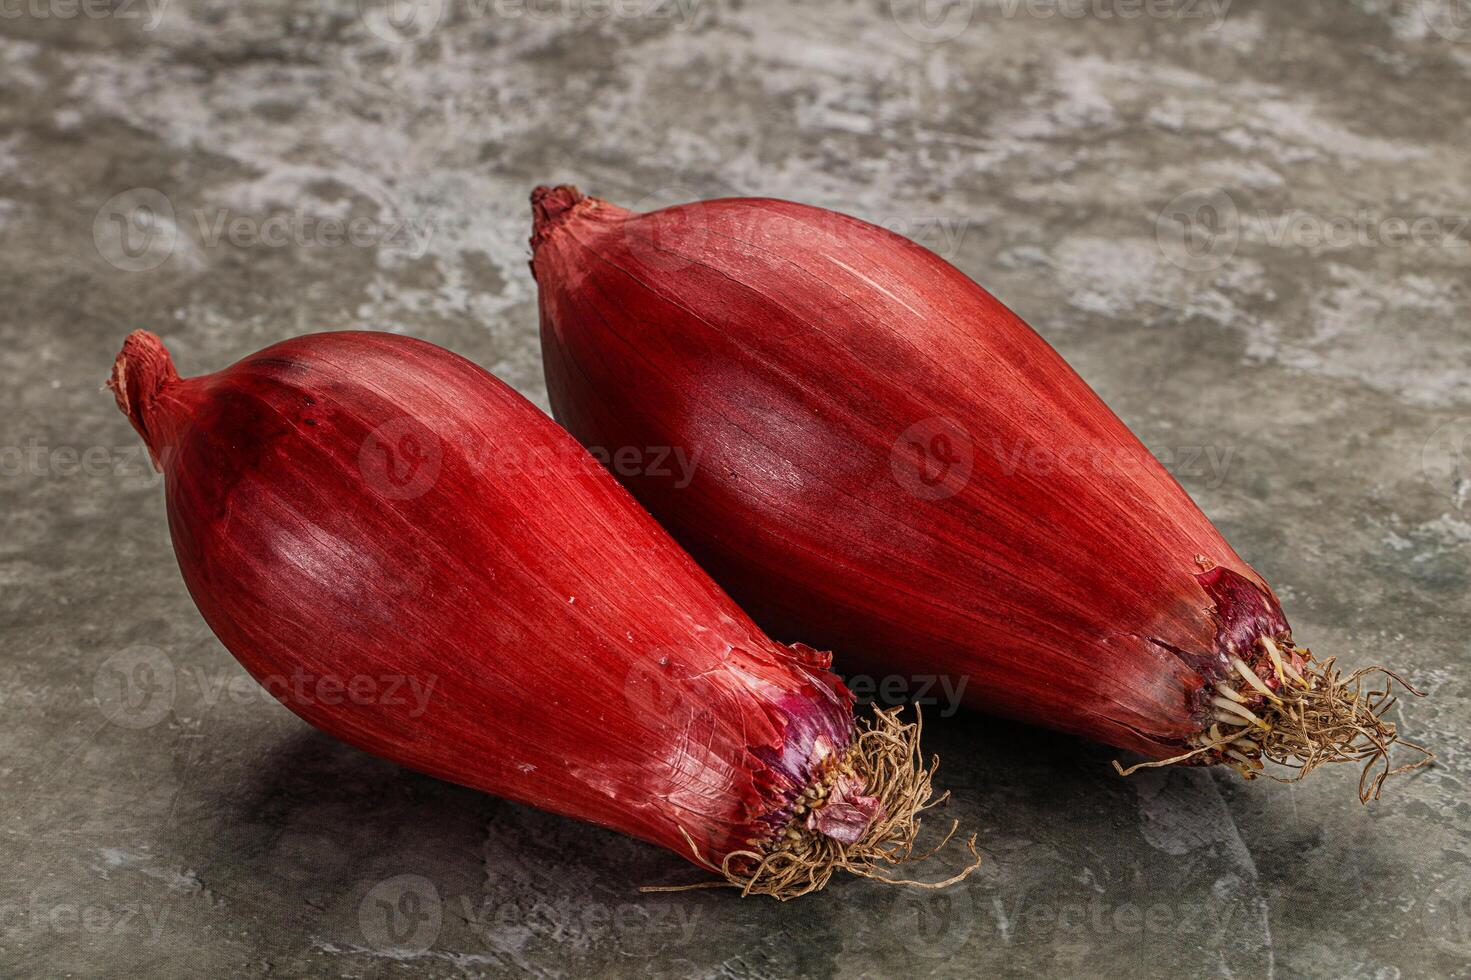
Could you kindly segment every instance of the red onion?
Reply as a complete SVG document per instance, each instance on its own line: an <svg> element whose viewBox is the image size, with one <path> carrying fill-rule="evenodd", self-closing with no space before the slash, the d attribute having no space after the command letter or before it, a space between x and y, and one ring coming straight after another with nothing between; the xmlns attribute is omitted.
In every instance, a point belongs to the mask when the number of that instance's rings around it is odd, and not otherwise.
<svg viewBox="0 0 1471 980"><path fill-rule="evenodd" d="M428 343L384 333L322 333L278 343L215 374L181 379L157 336L139 330L126 340L109 385L165 476L170 531L186 585L215 634L255 678L307 722L358 747L420 771L661 844L752 892L789 897L821 887L838 866L867 875L907 857L933 773L918 758L918 729L880 712L869 727L855 728L851 695L810 647L784 647L767 638L578 444L513 390L462 358ZM429 694L427 704L385 696L395 682Z"/></svg>
<svg viewBox="0 0 1471 980"><path fill-rule="evenodd" d="M639 215L562 186L534 192L533 272L539 284L543 352L555 416L586 446L667 445L700 462L687 487L645 472L620 473L628 487L772 635L802 635L861 667L964 678L969 704L1096 739L1160 761L1227 763L1250 779L1268 759L1306 772L1326 761L1364 760L1361 796L1376 795L1388 768L1390 673L1381 689L1367 690L1368 670L1346 675L1297 646L1273 590L1236 553L1161 464L1038 334L957 269L909 240L850 217L786 201L718 199Z"/></svg>

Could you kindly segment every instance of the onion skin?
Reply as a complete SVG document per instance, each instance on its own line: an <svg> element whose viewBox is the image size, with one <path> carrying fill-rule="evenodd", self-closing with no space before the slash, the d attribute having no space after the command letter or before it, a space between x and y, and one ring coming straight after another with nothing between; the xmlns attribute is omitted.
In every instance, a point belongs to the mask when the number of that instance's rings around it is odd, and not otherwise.
<svg viewBox="0 0 1471 980"><path fill-rule="evenodd" d="M1214 685L1229 678L1233 654L1257 668L1260 636L1290 639L1290 628L1270 587L1232 548L1162 465L1046 342L999 301L936 255L883 229L822 209L770 199L719 199L639 215L562 187L535 192L532 270L539 285L542 346L551 401L557 419L589 447L673 446L700 462L688 487L650 473L622 473L626 486L773 636L798 635L835 651L845 669L963 677L967 704L1163 759L1184 752L1211 723ZM1039 450L1049 465L1029 464Z"/></svg>
<svg viewBox="0 0 1471 980"><path fill-rule="evenodd" d="M185 583L212 630L252 675L308 723L362 749L426 773L651 841L693 860L692 849L713 860L777 832L829 753L841 753L855 737L850 694L809 647L786 648L769 639L576 442L522 397L475 365L432 344L384 333L323 333L278 343L215 374L181 380L157 336L139 331L128 338L109 385L165 475L170 530Z"/></svg>

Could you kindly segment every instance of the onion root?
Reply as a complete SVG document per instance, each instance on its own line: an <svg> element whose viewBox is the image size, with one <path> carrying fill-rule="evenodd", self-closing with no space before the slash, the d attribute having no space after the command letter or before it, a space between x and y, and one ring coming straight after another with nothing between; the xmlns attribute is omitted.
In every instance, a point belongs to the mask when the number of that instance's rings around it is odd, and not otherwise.
<svg viewBox="0 0 1471 980"><path fill-rule="evenodd" d="M1320 766L1331 763L1362 763L1358 794L1363 804L1379 798L1386 779L1431 765L1436 758L1429 749L1399 737L1395 724L1383 717L1398 700L1393 691L1396 684L1418 697L1426 696L1396 672L1375 664L1343 675L1334 658L1319 660L1287 639L1263 637L1259 641L1278 686L1269 692L1262 677L1238 657L1231 660L1238 698L1212 698L1213 707L1230 709L1243 717L1230 719L1239 726L1249 718L1255 723L1222 734L1217 726L1191 740L1196 749L1168 759L1141 763L1125 769L1115 760L1115 769L1125 777L1139 770L1193 761L1225 762L1249 780L1261 774L1280 782L1296 782ZM1392 767L1389 754L1396 744L1420 753L1420 759ZM1287 777L1264 769L1264 761L1295 772ZM1239 703L1243 700L1257 709L1260 717Z"/></svg>
<svg viewBox="0 0 1471 980"><path fill-rule="evenodd" d="M926 766L920 745L922 723L917 706L915 722L899 720L900 707L887 710L875 709L872 717L861 724L859 734L844 762L827 775L825 782L808 790L805 797L819 806L833 780L843 773L860 778L866 795L879 799L879 816L856 844L845 844L809 827L801 813L762 847L731 852L717 866L702 856L690 841L696 861L722 877L718 880L675 886L648 886L642 892L668 892L713 887L741 888L742 895L770 895L784 902L823 888L837 870L893 885L937 889L955 885L971 875L981 863L973 834L965 843L973 860L957 874L935 883L901 879L884 871L888 868L928 858L948 844L958 829L958 820L937 844L920 854L914 853L923 813L945 802L948 792L936 796L931 782L938 766L938 756Z"/></svg>

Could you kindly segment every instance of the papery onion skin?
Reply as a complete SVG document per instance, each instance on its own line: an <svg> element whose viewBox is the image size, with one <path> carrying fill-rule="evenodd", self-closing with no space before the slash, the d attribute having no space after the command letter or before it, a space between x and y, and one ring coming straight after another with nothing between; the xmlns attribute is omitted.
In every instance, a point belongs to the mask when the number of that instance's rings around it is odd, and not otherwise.
<svg viewBox="0 0 1471 980"><path fill-rule="evenodd" d="M856 219L792 202L755 198L708 201L639 215L562 186L536 190L532 271L538 283L544 361L554 414L585 446L677 446L700 462L687 487L645 471L619 474L629 488L772 636L800 635L834 651L843 669L964 678L967 704L1160 758L1178 755L1211 724L1213 685L1230 677L1230 656L1261 664L1258 637L1290 638L1290 628L1270 587L1231 547L1170 474L1058 354L1016 315L950 264L911 241Z"/></svg>
<svg viewBox="0 0 1471 980"><path fill-rule="evenodd" d="M784 647L767 638L578 444L520 395L473 364L435 345L384 332L322 333L278 343L214 374L181 380L157 337L139 330L127 339L109 385L165 475L170 531L188 589L216 635L257 680L310 724L369 752L429 774L614 829L713 862L779 830L826 751L841 754L854 737L850 695L814 650Z"/></svg>

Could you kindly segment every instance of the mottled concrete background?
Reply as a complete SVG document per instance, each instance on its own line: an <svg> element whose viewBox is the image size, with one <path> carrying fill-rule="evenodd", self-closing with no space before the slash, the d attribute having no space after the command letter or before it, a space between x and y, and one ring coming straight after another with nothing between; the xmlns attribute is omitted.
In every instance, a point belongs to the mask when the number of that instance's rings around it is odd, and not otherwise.
<svg viewBox="0 0 1471 980"><path fill-rule="evenodd" d="M459 0L398 10L283 0L0 0L0 657L0 841L0 974L8 976L437 975L789 976L1436 977L1471 973L1466 657L1471 649L1471 325L1471 5L1463 0L1068 0L731 2L714 0ZM1248 559L1276 584L1303 640L1350 663L1393 661L1433 694L1397 716L1439 751L1441 764L1360 808L1347 770L1290 787L1197 770L1116 777L1108 749L932 707L930 733L958 818L982 835L985 869L963 888L935 895L848 881L792 906L712 892L642 897L635 885L692 880L691 868L656 849L399 770L321 737L254 690L193 609L171 557L160 486L100 384L125 332L143 325L163 334L187 374L210 370L303 330L388 327L444 344L484 364L544 406L527 247L529 188L555 180L637 207L737 192L789 197L866 216L923 240L984 283L1045 333L1172 467Z"/></svg>

